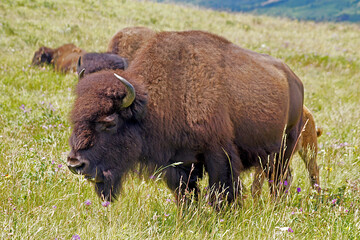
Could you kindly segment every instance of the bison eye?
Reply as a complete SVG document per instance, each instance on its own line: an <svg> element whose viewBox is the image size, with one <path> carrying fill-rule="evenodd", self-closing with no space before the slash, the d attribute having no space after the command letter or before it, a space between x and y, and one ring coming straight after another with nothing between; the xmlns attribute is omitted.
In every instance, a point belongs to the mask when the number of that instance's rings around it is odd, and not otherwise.
<svg viewBox="0 0 360 240"><path fill-rule="evenodd" d="M104 131L112 133L115 133L117 130L119 124L119 120L118 115L114 113L114 114L100 118L97 122L96 125L96 130L99 131L103 132Z"/></svg>

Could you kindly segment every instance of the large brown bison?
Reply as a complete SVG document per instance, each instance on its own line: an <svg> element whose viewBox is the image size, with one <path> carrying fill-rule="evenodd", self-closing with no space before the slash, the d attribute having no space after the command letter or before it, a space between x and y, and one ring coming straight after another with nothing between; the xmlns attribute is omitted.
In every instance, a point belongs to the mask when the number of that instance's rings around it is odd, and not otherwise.
<svg viewBox="0 0 360 240"><path fill-rule="evenodd" d="M315 122L313 115L307 107L303 105L303 123L304 127L299 139L295 151L298 151L307 169L309 174L310 182L313 188L318 191L320 190L319 186L320 182L319 173L319 169L316 161L318 148L317 139L322 133L321 128L317 128ZM261 193L261 189L266 175L262 168L259 165L256 169L252 186L252 194L255 200L257 199Z"/></svg>
<svg viewBox="0 0 360 240"><path fill-rule="evenodd" d="M126 59L121 57L118 55L110 53L87 53L83 55L84 56L79 58L77 68L77 72L79 76L79 78L83 77L85 75L100 71L101 70L110 69L115 70L120 69L124 70L128 67L128 63Z"/></svg>
<svg viewBox="0 0 360 240"><path fill-rule="evenodd" d="M134 58L137 51L150 39L155 36L156 32L148 28L144 27L129 27L122 29L115 34L110 41L108 45L107 51L118 55L127 59L131 62Z"/></svg>
<svg viewBox="0 0 360 240"><path fill-rule="evenodd" d="M273 181L271 191L282 190L280 182L291 177L288 162L293 151L302 128L303 94L303 86L300 80L284 63L267 55L257 53L238 47L222 37L200 31L188 31L184 32L165 32L159 33L147 42L137 54L127 70L116 72L122 76L114 75L113 71L102 71L85 76L78 84L76 91L77 95L71 115L73 130L70 140L71 151L68 157L68 167L74 173L83 175L93 183L99 196L107 200L113 200L119 193L124 174L139 164L152 169L156 167L165 169L164 179L172 190L183 194L186 189L197 192L197 179L202 177L203 167L209 176L209 186L220 193L221 200L226 196L228 201L232 201L240 194L241 184L239 178L241 172L253 166L262 166L267 175Z"/></svg>
<svg viewBox="0 0 360 240"><path fill-rule="evenodd" d="M65 44L55 49L53 49L46 47L42 47L38 49L35 53L32 61L32 65L39 65L46 64L53 65L56 71L66 73L70 71L76 72L77 64L79 57L83 56L86 52L82 49L78 47L73 44Z"/></svg>

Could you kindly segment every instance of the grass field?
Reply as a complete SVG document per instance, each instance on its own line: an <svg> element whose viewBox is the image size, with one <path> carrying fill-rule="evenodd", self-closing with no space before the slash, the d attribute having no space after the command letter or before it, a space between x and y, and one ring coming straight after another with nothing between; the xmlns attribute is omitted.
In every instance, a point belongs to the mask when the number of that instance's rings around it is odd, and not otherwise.
<svg viewBox="0 0 360 240"><path fill-rule="evenodd" d="M360 239L360 233L360 47L360 25L302 22L240 14L233 14L140 1L105 1L71 0L57 1L35 0L1 0L0 8L0 239L335 239ZM269 199L266 185L259 204L255 206L250 196L251 172L247 172L242 175L248 197L242 207L232 206L218 212L208 205L205 196L187 206L177 206L171 193L159 177L148 181L132 172L127 179L120 200L107 206L98 199L90 184L81 177L73 175L66 167L66 156L69 149L68 140L71 130L68 118L74 97L73 92L78 77L74 74L66 75L55 73L51 67L37 68L30 65L33 54L42 44L54 48L70 41L88 51L105 51L110 38L121 28L136 25L147 26L156 30L177 30L200 29L222 35L240 46L283 59L303 81L305 88L305 103L312 111L318 124L325 131L319 139L320 148L318 157L322 191L319 195L311 189L305 167L298 155L294 157L292 164L294 178L289 195L280 204L275 204ZM206 187L206 179L201 182L202 189Z"/></svg>

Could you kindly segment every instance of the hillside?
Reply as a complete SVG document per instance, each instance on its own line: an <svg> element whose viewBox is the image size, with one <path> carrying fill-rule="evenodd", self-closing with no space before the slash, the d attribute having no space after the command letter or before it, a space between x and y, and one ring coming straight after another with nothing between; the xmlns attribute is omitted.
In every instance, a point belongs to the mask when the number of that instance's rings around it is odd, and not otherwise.
<svg viewBox="0 0 360 240"><path fill-rule="evenodd" d="M248 12L258 14L263 14L271 16L277 16L303 20L326 21L332 21L339 22L343 21L356 22L360 22L360 0L265 0L256 0L252 1L246 0L241 0L237 1L229 0L218 1L212 0L209 1L205 0L169 0L172 2L189 4L220 10L224 10L236 12ZM159 2L163 2L165 0L159 0Z"/></svg>

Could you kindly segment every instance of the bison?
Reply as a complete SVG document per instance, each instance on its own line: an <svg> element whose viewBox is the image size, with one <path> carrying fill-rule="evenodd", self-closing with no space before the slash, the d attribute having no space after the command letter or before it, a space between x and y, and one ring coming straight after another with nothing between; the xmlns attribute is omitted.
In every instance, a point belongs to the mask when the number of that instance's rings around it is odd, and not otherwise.
<svg viewBox="0 0 360 240"><path fill-rule="evenodd" d="M291 178L291 172L287 166L303 125L303 85L299 78L281 61L269 56L244 49L219 36L201 31L187 31L183 32L159 32L142 47L126 70L105 70L87 75L77 84L76 97L71 114L73 130L69 140L71 148L67 161L68 166L72 173L84 175L86 179L94 183L97 194L106 201L116 199L120 192L122 180L127 172L139 165L143 168L154 169L155 167L164 169L164 179L171 190L178 194L184 194L186 190L197 192L197 180L203 176L203 168L209 177L209 186L213 190L211 200L215 199L214 192L218 191L221 200L234 201L241 193L240 173L254 166L261 166L268 178L272 180L272 192L282 191L281 181Z"/></svg>
<svg viewBox="0 0 360 240"><path fill-rule="evenodd" d="M316 127L315 121L313 116L309 109L305 106L303 106L303 122L304 128L301 134L298 142L295 151L298 151L308 171L311 185L316 190L320 190L319 186L320 182L319 175L319 169L316 160L318 148L317 142L317 138L321 136L322 132L322 129ZM258 198L261 193L261 189L266 175L261 167L257 165L255 172L254 178L252 186L252 194L254 199L258 199Z"/></svg>
<svg viewBox="0 0 360 240"><path fill-rule="evenodd" d="M55 70L61 72L66 73L71 71L75 72L76 70L77 62L80 56L82 56L87 52L82 49L78 47L73 44L65 44L55 49L53 49L46 47L42 47L38 49L35 53L32 61L32 65L36 65L49 64L54 66Z"/></svg>
<svg viewBox="0 0 360 240"><path fill-rule="evenodd" d="M110 69L114 70L119 69L125 70L128 66L128 63L126 59L121 57L118 55L110 53L87 53L78 59L77 72L79 76L79 78L81 78L85 75L96 72L106 69Z"/></svg>
<svg viewBox="0 0 360 240"><path fill-rule="evenodd" d="M121 56L128 59L130 63L134 58L135 54L141 47L145 45L146 42L154 36L155 36L156 32L148 28L144 27L128 27L121 30L114 35L110 41L108 45L107 51Z"/></svg>

